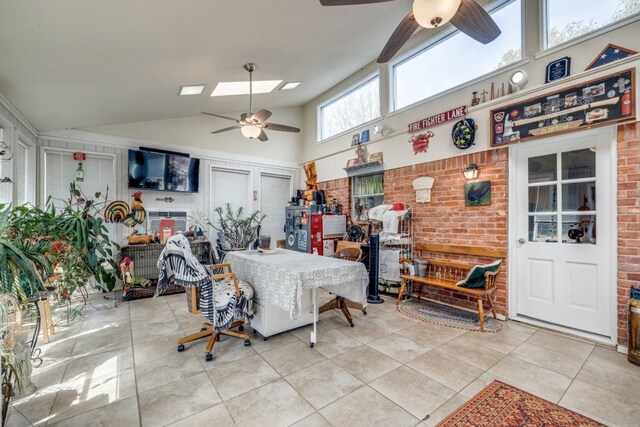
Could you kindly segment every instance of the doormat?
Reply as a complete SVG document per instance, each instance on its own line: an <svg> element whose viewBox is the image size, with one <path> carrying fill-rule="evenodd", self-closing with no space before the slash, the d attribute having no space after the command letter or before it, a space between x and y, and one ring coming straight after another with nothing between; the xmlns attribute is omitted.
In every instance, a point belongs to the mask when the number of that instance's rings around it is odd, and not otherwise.
<svg viewBox="0 0 640 427"><path fill-rule="evenodd" d="M419 300L412 298L401 301L397 308L400 313L409 317L428 322L451 327L473 331L480 331L479 314L454 307L436 303L428 300ZM502 322L495 320L491 314L485 314L485 319L484 332L499 332L502 328Z"/></svg>
<svg viewBox="0 0 640 427"><path fill-rule="evenodd" d="M574 427L604 427L604 425L570 410L499 381L494 381L438 424L436 427L501 427L534 426Z"/></svg>

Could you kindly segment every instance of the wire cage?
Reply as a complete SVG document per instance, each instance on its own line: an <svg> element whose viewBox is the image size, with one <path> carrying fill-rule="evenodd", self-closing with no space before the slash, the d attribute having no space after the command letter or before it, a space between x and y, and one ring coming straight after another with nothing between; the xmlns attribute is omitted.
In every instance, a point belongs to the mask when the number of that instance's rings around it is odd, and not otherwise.
<svg viewBox="0 0 640 427"><path fill-rule="evenodd" d="M123 283L122 295L121 296L122 301L128 301L141 298L151 297L154 295L159 275L159 270L157 266L158 259L165 245L163 244L151 244L147 245L128 245L122 246L119 257L118 263L122 260L127 257L131 259L136 267L134 271L136 279L146 279L149 285L145 286L139 284L129 285ZM211 242L206 241L190 241L191 251L201 264L212 264L213 262L211 247ZM184 292L184 288L179 286L170 285L162 295L166 295Z"/></svg>

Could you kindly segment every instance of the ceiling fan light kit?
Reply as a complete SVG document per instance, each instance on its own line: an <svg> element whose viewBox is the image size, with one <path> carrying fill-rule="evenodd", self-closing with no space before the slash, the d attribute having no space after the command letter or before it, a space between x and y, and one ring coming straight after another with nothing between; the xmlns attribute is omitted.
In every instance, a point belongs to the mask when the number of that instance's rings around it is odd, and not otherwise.
<svg viewBox="0 0 640 427"><path fill-rule="evenodd" d="M415 19L422 27L429 28L436 28L450 21L459 9L461 0L414 0L413 7L413 12Z"/></svg>
<svg viewBox="0 0 640 427"><path fill-rule="evenodd" d="M247 125L243 125L240 129L242 134L246 137L250 139L252 139L256 138L260 135L261 131L261 129L252 124L245 124Z"/></svg>

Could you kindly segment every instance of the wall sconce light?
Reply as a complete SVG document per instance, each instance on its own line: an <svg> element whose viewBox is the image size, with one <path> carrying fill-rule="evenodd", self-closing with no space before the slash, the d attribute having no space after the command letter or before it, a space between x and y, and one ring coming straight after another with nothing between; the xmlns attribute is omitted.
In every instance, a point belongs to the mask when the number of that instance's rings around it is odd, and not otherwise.
<svg viewBox="0 0 640 427"><path fill-rule="evenodd" d="M376 124L373 129L373 133L377 135L381 135L381 137L383 137L387 136L390 132L390 128L386 125L380 124Z"/></svg>
<svg viewBox="0 0 640 427"><path fill-rule="evenodd" d="M475 179L477 178L479 173L479 169L477 165L474 163L470 163L462 172L466 180L470 180Z"/></svg>
<svg viewBox="0 0 640 427"><path fill-rule="evenodd" d="M526 72L521 70L517 70L510 75L509 79L509 83L514 91L521 89L525 86L528 80L528 76Z"/></svg>
<svg viewBox="0 0 640 427"><path fill-rule="evenodd" d="M0 178L0 183L12 183L12 179L6 176L1 179Z"/></svg>

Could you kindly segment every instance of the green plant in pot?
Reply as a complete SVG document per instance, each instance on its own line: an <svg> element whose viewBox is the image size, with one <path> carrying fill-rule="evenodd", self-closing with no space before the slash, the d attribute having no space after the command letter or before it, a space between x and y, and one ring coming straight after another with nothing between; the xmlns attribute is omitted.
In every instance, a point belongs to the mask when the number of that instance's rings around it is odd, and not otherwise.
<svg viewBox="0 0 640 427"><path fill-rule="evenodd" d="M218 217L217 221L218 227L212 223L208 224L223 235L226 246L220 238L222 248L226 250L240 250L247 249L251 243L255 241L257 237L257 232L261 223L266 216L257 210L249 215L245 216L243 207L239 207L235 212L228 202L223 211L223 207L217 207L215 211Z"/></svg>

